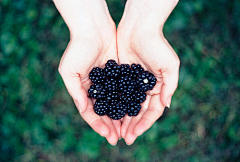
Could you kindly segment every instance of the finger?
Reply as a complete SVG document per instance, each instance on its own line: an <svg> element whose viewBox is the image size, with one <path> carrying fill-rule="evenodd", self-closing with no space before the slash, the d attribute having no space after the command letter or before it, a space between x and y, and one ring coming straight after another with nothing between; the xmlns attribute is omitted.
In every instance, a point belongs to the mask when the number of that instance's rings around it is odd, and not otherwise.
<svg viewBox="0 0 240 162"><path fill-rule="evenodd" d="M122 138L126 139L125 138L125 134L126 136L127 131L132 119L133 118L127 115L124 116L126 117L124 117L121 129L121 134ZM149 104L150 98L151 98L148 94L146 98L146 99L141 106L142 106L142 107L138 115L139 117L145 110L145 108L146 110Z"/></svg>
<svg viewBox="0 0 240 162"><path fill-rule="evenodd" d="M171 100L171 98L175 91L178 85L179 73L179 71L180 61L178 57L172 48L168 43L166 40L164 40L166 45L167 47L168 45L168 52L171 57L171 63L168 63L170 64L164 66L161 70L162 74L162 79L163 83L161 91L161 100L163 104L164 105L170 108Z"/></svg>
<svg viewBox="0 0 240 162"><path fill-rule="evenodd" d="M101 116L102 120L105 122L108 127L110 131L109 135L107 136L106 137L107 141L112 145L115 146L117 144L118 140L118 136L112 121L108 116L104 115L105 116Z"/></svg>
<svg viewBox="0 0 240 162"><path fill-rule="evenodd" d="M125 138L126 132L131 121L132 117L131 117L126 114L123 119L123 120L121 128L121 137L124 138Z"/></svg>
<svg viewBox="0 0 240 162"><path fill-rule="evenodd" d="M151 100L151 96L148 95L145 102L142 105L142 107L138 115L133 117L132 116L131 122L130 122L126 132L125 139L124 137L126 144L130 145L136 140L137 136L138 135L135 135L133 131L136 125L142 117L143 115L147 110L149 105L149 101Z"/></svg>
<svg viewBox="0 0 240 162"><path fill-rule="evenodd" d="M94 112L93 108L93 104L91 100L89 98L88 100L88 105L86 111L85 111L81 113L80 114L85 121L91 126L93 130L99 134L104 137L107 137L110 133L110 131L107 124L103 121L101 117Z"/></svg>
<svg viewBox="0 0 240 162"><path fill-rule="evenodd" d="M150 100L149 106L147 110L144 114L141 119L136 125L134 129L134 133L136 136L140 136L142 134L151 127L156 120L163 114L165 106L163 105L162 104L160 100L160 95L155 95L151 97L151 102Z"/></svg>
<svg viewBox="0 0 240 162"><path fill-rule="evenodd" d="M122 138L121 137L121 121L119 120L112 120L112 122L114 126L118 136L118 139Z"/></svg>

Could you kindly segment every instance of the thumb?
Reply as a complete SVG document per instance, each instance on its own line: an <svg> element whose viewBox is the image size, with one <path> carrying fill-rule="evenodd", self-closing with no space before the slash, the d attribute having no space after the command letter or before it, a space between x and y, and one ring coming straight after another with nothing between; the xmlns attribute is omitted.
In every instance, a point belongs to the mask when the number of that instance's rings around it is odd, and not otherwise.
<svg viewBox="0 0 240 162"><path fill-rule="evenodd" d="M81 79L79 74L72 75L72 76L68 74L64 73L59 70L59 74L60 73L62 77L66 87L69 93L73 99L76 106L80 114L83 112L87 109L88 101L87 93L85 89L84 88L81 83Z"/></svg>
<svg viewBox="0 0 240 162"><path fill-rule="evenodd" d="M170 108L171 100L172 96L174 93L178 85L179 71L179 64L171 65L173 66L168 66L163 72L162 70L163 84L161 90L161 95L160 95L162 103L167 107Z"/></svg>
<svg viewBox="0 0 240 162"><path fill-rule="evenodd" d="M162 48L165 54L165 60L164 65L159 69L161 69L163 85L162 83L161 93L160 96L162 104L167 107L170 108L171 100L172 96L174 93L178 85L179 73L180 61L177 55L171 46L165 38L163 37L162 41L163 39L164 46L162 46Z"/></svg>

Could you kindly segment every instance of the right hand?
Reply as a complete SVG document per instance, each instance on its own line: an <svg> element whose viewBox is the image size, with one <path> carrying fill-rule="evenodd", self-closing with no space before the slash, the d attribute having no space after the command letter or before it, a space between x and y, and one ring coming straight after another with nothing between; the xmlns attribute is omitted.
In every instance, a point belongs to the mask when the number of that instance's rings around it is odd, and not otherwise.
<svg viewBox="0 0 240 162"><path fill-rule="evenodd" d="M69 29L71 37L68 45L62 57L59 67L59 72L62 77L67 89L82 117L96 132L107 139L110 144L115 145L120 137L120 129L121 125L120 121L114 121L105 115L106 116L100 116L95 113L93 109L93 100L87 97L87 92L91 84L91 80L89 78L90 71L95 67L104 67L105 63L110 59L118 60L117 56L116 37L116 27L107 9L106 3L102 0L76 1L58 0L54 0L55 5L61 14Z"/></svg>

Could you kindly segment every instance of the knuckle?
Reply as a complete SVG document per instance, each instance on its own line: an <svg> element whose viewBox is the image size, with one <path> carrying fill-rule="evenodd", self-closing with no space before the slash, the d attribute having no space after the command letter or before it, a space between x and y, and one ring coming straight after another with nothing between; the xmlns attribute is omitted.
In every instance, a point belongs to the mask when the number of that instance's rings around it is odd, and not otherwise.
<svg viewBox="0 0 240 162"><path fill-rule="evenodd" d="M175 54L175 58L173 62L175 68L176 66L177 70L180 66L180 60L178 56L176 55L178 54Z"/></svg>
<svg viewBox="0 0 240 162"><path fill-rule="evenodd" d="M176 54L175 57L170 60L172 61L169 61L170 65L169 63L169 67L171 67L171 70L174 71L178 71L180 67L180 60Z"/></svg>

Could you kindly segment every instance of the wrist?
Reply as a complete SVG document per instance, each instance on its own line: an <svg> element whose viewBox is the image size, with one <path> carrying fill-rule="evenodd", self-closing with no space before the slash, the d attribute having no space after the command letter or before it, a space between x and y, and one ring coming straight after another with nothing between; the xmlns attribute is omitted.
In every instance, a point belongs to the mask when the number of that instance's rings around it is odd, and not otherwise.
<svg viewBox="0 0 240 162"><path fill-rule="evenodd" d="M127 26L131 27L131 25L136 24L143 25L150 29L154 30L155 29L160 30L158 29L162 30L164 24L170 14L176 5L178 1L179 0L158 1L160 0L128 0L126 4L124 13L121 20L120 24L127 24Z"/></svg>

